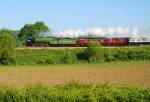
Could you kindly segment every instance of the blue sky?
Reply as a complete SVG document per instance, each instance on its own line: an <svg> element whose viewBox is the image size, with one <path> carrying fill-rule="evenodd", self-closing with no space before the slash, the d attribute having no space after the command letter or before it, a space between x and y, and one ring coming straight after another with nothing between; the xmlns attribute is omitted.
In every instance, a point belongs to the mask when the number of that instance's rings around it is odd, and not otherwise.
<svg viewBox="0 0 150 102"><path fill-rule="evenodd" d="M150 0L0 0L0 28L4 27L12 29L20 29L24 24L29 23L33 23L37 21L43 21L50 27L56 30L77 29L83 29L93 27L99 27L126 26L131 27L136 26L140 26L145 27L150 26Z"/></svg>

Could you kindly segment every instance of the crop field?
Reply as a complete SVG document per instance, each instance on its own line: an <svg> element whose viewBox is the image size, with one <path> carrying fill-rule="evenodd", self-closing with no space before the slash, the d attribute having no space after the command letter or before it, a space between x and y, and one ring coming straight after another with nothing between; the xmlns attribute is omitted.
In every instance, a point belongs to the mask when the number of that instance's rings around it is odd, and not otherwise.
<svg viewBox="0 0 150 102"><path fill-rule="evenodd" d="M21 89L9 87L0 88L0 93L1 97L0 98L0 102L149 102L150 96L150 90L148 89L137 87L124 87L113 85L106 84L100 85L85 84L75 83L71 83L69 84L61 85L53 87L51 87L39 84L35 86L27 86Z"/></svg>
<svg viewBox="0 0 150 102"><path fill-rule="evenodd" d="M115 62L111 63L95 64L83 64L63 65L59 65L31 66L1 66L0 69L0 85L3 86L9 85L14 86L24 86L30 84L35 84L40 83L48 85L55 85L68 83L72 81L75 81L87 84L87 83L98 84L110 83L111 84L128 85L150 87L150 62L148 61L139 61L135 62Z"/></svg>

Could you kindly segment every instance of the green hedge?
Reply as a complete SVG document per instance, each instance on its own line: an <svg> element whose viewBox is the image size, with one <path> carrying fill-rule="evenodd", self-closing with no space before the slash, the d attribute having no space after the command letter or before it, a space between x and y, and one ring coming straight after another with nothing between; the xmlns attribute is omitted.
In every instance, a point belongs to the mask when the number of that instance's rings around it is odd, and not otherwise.
<svg viewBox="0 0 150 102"><path fill-rule="evenodd" d="M16 63L16 64L27 65L43 64L68 64L77 63L80 61L77 59L77 55L76 57L77 53L79 53L83 51L79 49L75 50L67 49L35 49L37 50L33 49L26 49L24 50L17 50Z"/></svg>
<svg viewBox="0 0 150 102"><path fill-rule="evenodd" d="M99 52L100 56L96 56L96 59L95 61L91 61L91 58L89 61L89 55L87 55L86 50L87 49L76 48L78 49L29 49L17 50L16 53L17 53L16 58L16 64L23 65L28 65L53 64L68 64L85 63L100 63L104 62L121 61L131 61L148 60L149 62L150 58L150 47L138 47L136 48L101 48Z"/></svg>
<svg viewBox="0 0 150 102"><path fill-rule="evenodd" d="M19 89L7 87L0 87L0 102L149 102L150 98L150 90L148 89L133 87L126 87L107 85L109 84L101 85L85 85L77 83L71 83L73 84L69 84L62 86L58 86L50 87L42 85L30 86L24 87L26 88Z"/></svg>

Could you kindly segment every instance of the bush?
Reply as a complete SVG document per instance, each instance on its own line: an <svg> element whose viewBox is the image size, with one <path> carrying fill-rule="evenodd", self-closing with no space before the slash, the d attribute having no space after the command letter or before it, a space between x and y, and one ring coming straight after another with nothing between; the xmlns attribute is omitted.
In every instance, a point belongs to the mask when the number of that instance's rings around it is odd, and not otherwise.
<svg viewBox="0 0 150 102"><path fill-rule="evenodd" d="M15 62L15 53L16 41L11 31L10 31L6 29L2 29L1 31L0 29L0 63L6 65L11 64Z"/></svg>
<svg viewBox="0 0 150 102"><path fill-rule="evenodd" d="M115 56L117 59L117 60L124 61L128 61L128 53L126 49L122 50L119 50Z"/></svg>
<svg viewBox="0 0 150 102"><path fill-rule="evenodd" d="M48 64L57 64L56 60L52 57L50 57L50 58L45 60L45 63Z"/></svg>
<svg viewBox="0 0 150 102"><path fill-rule="evenodd" d="M85 50L85 54L88 58L89 62L99 62L102 58L102 53L100 53L102 49L100 46L101 45L96 42L90 41L92 42L89 42L88 46L87 44L87 49Z"/></svg>
<svg viewBox="0 0 150 102"><path fill-rule="evenodd" d="M60 63L65 64L71 64L72 62L72 58L70 54L71 53L67 53L63 54L60 58Z"/></svg>
<svg viewBox="0 0 150 102"><path fill-rule="evenodd" d="M49 59L44 59L43 61L43 59L37 62L37 64L58 64L54 58L52 57L47 58Z"/></svg>

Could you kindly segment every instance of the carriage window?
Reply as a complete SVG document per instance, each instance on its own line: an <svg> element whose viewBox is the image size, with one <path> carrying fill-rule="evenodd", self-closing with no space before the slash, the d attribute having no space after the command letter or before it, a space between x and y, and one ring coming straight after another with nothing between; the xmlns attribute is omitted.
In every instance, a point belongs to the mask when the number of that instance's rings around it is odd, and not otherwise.
<svg viewBox="0 0 150 102"><path fill-rule="evenodd" d="M104 42L102 38L100 41L100 42Z"/></svg>

